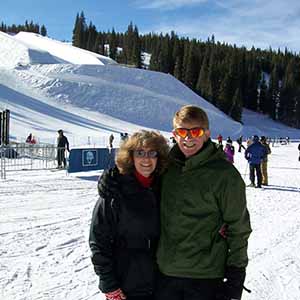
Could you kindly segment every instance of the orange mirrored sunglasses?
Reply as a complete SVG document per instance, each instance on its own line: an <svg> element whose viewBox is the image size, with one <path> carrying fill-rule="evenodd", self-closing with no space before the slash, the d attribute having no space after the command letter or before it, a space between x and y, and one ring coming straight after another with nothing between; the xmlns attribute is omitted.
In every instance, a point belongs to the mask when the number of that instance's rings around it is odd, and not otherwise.
<svg viewBox="0 0 300 300"><path fill-rule="evenodd" d="M177 128L174 130L177 135L183 138L184 138L189 135L190 137L195 138L200 137L204 135L205 129L204 129L200 127L195 127L193 128L189 128L191 129L185 128Z"/></svg>

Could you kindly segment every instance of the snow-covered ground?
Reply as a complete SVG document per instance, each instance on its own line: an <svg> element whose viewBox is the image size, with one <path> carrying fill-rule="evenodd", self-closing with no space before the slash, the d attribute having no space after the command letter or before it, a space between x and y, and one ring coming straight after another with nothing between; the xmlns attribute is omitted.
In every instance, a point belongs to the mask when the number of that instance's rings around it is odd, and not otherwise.
<svg viewBox="0 0 300 300"><path fill-rule="evenodd" d="M300 138L300 131L275 122L265 116L245 110L243 114L243 125L233 121L170 75L107 64L105 60L96 65L88 65L87 53L63 43L56 43L36 35L27 34L25 40L0 33L0 110L11 109L10 139L14 141L23 141L30 132L42 142L54 142L57 135L57 129L64 129L72 147L89 143L99 146L107 146L109 133L115 133L115 145L119 144L119 132L131 133L141 128L159 129L168 137L170 133L173 113L183 104L198 104L208 112L213 138L220 134L234 138L242 134L246 137L254 134L270 136ZM0 181L0 300L64 300L105 299L98 291L97 282L89 257L88 236L89 224L93 207L97 198L96 180L101 171L66 175L63 171L20 171L7 173L7 179ZM300 300L300 294L300 230L300 166L296 142L288 145L274 145L269 164L270 186L263 189L246 189L253 230L249 244L250 261L245 285L252 290L251 294L244 293L243 300ZM236 153L235 164L248 184L248 171L243 154ZM60 54L77 58L77 64L67 62ZM57 47L61 50L54 52Z"/></svg>
<svg viewBox="0 0 300 300"><path fill-rule="evenodd" d="M91 264L88 243L89 225L93 207L97 199L96 179L101 172L82 173L66 175L64 171L55 172L47 171L20 172L8 173L7 181L0 181L0 209L1 213L0 224L0 299L7 300L53 300L62 300L105 299L99 294L97 286L98 281ZM300 256L299 252L300 240L300 185L300 164L298 160L297 144L292 144L272 147L269 164L269 186L262 189L247 188L247 198L253 230L249 244L249 254L250 260L247 272L246 286L252 290L251 294L244 293L243 300L300 300ZM235 153L236 165L248 184L249 170L242 153Z"/></svg>

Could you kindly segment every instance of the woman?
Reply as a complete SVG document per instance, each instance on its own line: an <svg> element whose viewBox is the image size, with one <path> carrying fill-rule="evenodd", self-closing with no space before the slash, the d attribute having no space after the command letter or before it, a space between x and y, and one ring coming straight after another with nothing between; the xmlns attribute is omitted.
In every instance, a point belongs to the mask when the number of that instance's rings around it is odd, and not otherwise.
<svg viewBox="0 0 300 300"><path fill-rule="evenodd" d="M232 146L232 141L228 136L226 143L224 150L224 151L226 155L227 160L233 164L234 162L234 158L235 150L233 144Z"/></svg>
<svg viewBox="0 0 300 300"><path fill-rule="evenodd" d="M108 300L153 300L154 276L156 272L155 255L157 242L159 235L159 228L158 177L164 170L167 163L168 147L166 139L157 132L141 130L122 143L116 157L116 168L110 172L110 176L114 176L113 187L107 187L112 193L99 192L100 196L94 208L90 231L90 245L95 272L99 277L99 287ZM99 184L101 190L101 177ZM108 180L105 184L109 184Z"/></svg>

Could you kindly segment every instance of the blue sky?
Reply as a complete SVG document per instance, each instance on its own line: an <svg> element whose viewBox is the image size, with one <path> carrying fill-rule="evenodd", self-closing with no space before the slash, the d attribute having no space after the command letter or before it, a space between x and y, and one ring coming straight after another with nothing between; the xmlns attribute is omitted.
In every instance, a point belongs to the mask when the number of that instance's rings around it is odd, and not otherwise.
<svg viewBox="0 0 300 300"><path fill-rule="evenodd" d="M214 33L216 40L249 48L253 45L264 49L270 46L274 49L286 47L295 52L300 52L300 0L287 0L283 1L277 0L266 1L258 0L127 0L59 0L18 0L12 1L2 0L0 4L0 20L9 25L13 23L22 25L26 19L31 20L40 24L45 24L50 37L61 40L71 40L74 23L77 12L84 11L88 24L91 20L100 32L110 30L114 27L116 31L125 31L130 21L138 26L140 33L157 32L165 33L174 30L178 35L205 40Z"/></svg>

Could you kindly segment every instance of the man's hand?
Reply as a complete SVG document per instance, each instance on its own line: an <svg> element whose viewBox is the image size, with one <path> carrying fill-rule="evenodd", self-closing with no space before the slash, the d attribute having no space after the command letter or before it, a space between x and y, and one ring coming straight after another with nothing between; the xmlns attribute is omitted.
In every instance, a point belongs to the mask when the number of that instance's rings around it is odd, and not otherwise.
<svg viewBox="0 0 300 300"><path fill-rule="evenodd" d="M122 300L126 299L126 297L121 289L120 288L114 291L110 292L104 294L107 300Z"/></svg>
<svg viewBox="0 0 300 300"><path fill-rule="evenodd" d="M240 268L232 266L228 266L226 269L225 275L225 279L227 279L224 283L224 291L223 289L224 295L224 299L229 300L240 300L242 295L244 280L245 282L246 271L245 273L245 268Z"/></svg>

